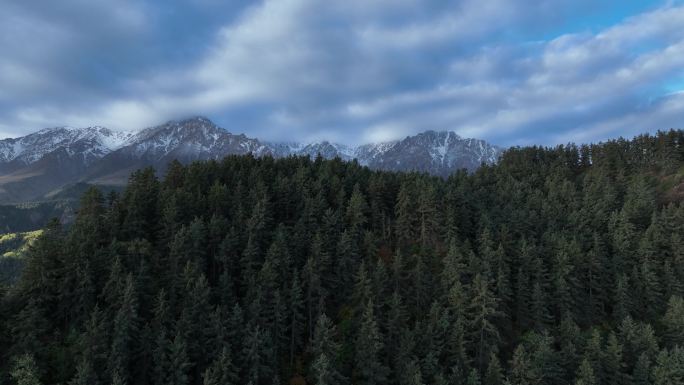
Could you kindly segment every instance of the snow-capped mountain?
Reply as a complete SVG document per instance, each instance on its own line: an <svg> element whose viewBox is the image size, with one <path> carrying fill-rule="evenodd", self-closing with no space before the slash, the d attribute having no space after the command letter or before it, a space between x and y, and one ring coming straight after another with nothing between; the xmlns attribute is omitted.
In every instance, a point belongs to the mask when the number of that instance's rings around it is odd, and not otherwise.
<svg viewBox="0 0 684 385"><path fill-rule="evenodd" d="M474 170L482 164L495 163L503 150L478 139L464 139L453 132L445 131L441 132L429 131L400 140L362 145L355 147L325 141L310 143L271 143L228 132L202 116L189 119L169 122L134 133L118 132L102 127L75 128L65 127L45 129L20 138L0 140L0 202L13 202L39 199L49 193L70 184L81 182L109 185L123 185L132 171L150 165L163 173L168 163L175 159L185 162L196 160L217 159L233 154L252 154L256 156L322 156L326 158L356 159L361 164L374 169L398 171L417 171L446 176L458 169Z"/></svg>
<svg viewBox="0 0 684 385"><path fill-rule="evenodd" d="M360 146L355 155L361 163L375 169L398 171L405 171L409 170L425 172L441 176L447 176L456 170L464 168L473 171L482 164L492 164L496 162L502 151L500 148L493 146L482 140L474 139L465 139L450 131L427 131L398 141Z"/></svg>
<svg viewBox="0 0 684 385"><path fill-rule="evenodd" d="M400 140L362 145L357 147L352 147L326 142L314 143L303 145L291 145L292 151L288 155L306 155L314 157L319 154L328 159L338 157L344 160L356 159L361 164L374 169L398 171L419 171L441 176L447 176L456 170L463 168L470 170L475 170L482 164L492 164L496 162L501 154L502 150L482 140L474 139L463 139L454 132L446 131L437 132L433 131L427 131L415 136L410 136Z"/></svg>
<svg viewBox="0 0 684 385"><path fill-rule="evenodd" d="M162 125L145 129L133 136L120 152L130 153L134 157L156 161L170 156L184 160L197 159L217 159L229 154L243 154L252 153L256 155L263 155L271 150L256 139L247 138L244 134L234 135L216 125L208 119L200 117L190 119L168 122Z"/></svg>
<svg viewBox="0 0 684 385"><path fill-rule="evenodd" d="M78 181L87 169L100 162L102 158L123 146L133 135L129 133L113 131L103 127L74 128L70 127L59 127L45 129L20 138L0 140L0 202L22 202L36 199L57 188Z"/></svg>
<svg viewBox="0 0 684 385"><path fill-rule="evenodd" d="M133 136L131 133L114 131L104 127L95 126L95 127L80 128L66 127L47 128L20 138L13 138L0 140L0 163L9 163L14 162L26 165L34 163L56 150L63 149L69 156L78 156L87 164L92 162L121 147Z"/></svg>

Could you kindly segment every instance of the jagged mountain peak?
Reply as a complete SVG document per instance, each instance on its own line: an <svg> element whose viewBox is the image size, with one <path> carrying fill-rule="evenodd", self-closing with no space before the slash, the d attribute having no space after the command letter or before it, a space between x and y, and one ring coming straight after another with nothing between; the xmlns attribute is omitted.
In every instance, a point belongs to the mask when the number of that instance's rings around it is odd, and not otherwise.
<svg viewBox="0 0 684 385"><path fill-rule="evenodd" d="M84 161L88 163L100 158L108 153L121 147L133 135L128 132L114 131L102 126L96 126L81 128L63 126L46 128L23 137L0 140L0 162L17 162L27 164L34 163L54 151L61 150L68 156L82 156Z"/></svg>
<svg viewBox="0 0 684 385"><path fill-rule="evenodd" d="M172 120L157 126L149 127L142 130L136 135L134 141L140 141L155 136L167 135L172 135L182 139L194 136L210 136L215 137L219 135L228 134L227 131L219 127L207 118L201 117L195 117L191 118L178 120Z"/></svg>
<svg viewBox="0 0 684 385"><path fill-rule="evenodd" d="M250 152L261 155L265 152L265 148L258 140L249 138L242 134L235 135L220 127L205 117L199 116L180 120L173 120L157 126L147 128L141 131L131 139L129 145L120 150L132 156L142 157L159 162L170 157L176 157L183 160L204 159L216 159L229 154L241 154Z"/></svg>
<svg viewBox="0 0 684 385"><path fill-rule="evenodd" d="M355 146L350 146L325 140L306 143L287 142L269 143L241 134L234 134L200 115L188 118L170 121L132 133L115 131L99 126L82 128L64 127L47 128L20 138L0 140L0 199L35 199L50 191L70 183L82 182L106 184L123 184L134 169L151 166L163 173L168 163L175 159L185 163L196 160L218 159L234 154L270 155L274 157L301 156L332 158L355 159L361 164L377 170L426 172L445 177L461 167L472 171L484 163L490 164L496 162L502 150L479 139L464 139L452 131L427 131L398 140ZM20 187L24 180L27 186L42 186L29 196L24 192L35 187Z"/></svg>
<svg viewBox="0 0 684 385"><path fill-rule="evenodd" d="M304 145L295 155L306 155L313 157L320 155L325 158L329 159L338 157L345 160L349 160L355 158L355 148L348 146L330 142L326 140L319 142L315 142Z"/></svg>

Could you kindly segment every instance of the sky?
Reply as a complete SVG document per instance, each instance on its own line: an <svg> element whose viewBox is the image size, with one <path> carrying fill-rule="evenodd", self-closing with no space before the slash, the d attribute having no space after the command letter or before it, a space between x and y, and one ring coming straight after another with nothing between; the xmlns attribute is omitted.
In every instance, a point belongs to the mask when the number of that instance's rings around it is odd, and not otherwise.
<svg viewBox="0 0 684 385"><path fill-rule="evenodd" d="M465 137L481 138L502 146L540 144L584 143L684 126L684 1L614 0L191 0L0 0L0 138L21 136L45 127L100 125L119 130L135 130L172 120L201 115L232 132L272 141L308 141L325 139L351 145L394 139L428 130L451 130Z"/></svg>

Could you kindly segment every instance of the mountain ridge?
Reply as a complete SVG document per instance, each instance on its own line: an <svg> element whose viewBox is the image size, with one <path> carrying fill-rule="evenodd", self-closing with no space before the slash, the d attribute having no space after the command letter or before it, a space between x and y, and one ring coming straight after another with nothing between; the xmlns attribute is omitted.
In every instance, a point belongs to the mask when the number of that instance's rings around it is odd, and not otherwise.
<svg viewBox="0 0 684 385"><path fill-rule="evenodd" d="M18 202L37 199L68 184L83 183L118 185L125 183L130 173L136 169L152 165L161 173L174 158L185 163L196 160L220 159L225 156L249 154L274 157L301 156L332 158L338 157L347 161L355 159L362 165L379 170L425 172L444 177L459 169L474 170L482 164L495 164L503 150L480 139L466 139L451 131L428 131L393 141L350 146L324 140L310 143L294 142L269 142L228 131L204 117L198 116L187 119L173 120L135 132L117 131L98 126L82 128L64 127L47 128L21 137L0 140L0 202Z"/></svg>

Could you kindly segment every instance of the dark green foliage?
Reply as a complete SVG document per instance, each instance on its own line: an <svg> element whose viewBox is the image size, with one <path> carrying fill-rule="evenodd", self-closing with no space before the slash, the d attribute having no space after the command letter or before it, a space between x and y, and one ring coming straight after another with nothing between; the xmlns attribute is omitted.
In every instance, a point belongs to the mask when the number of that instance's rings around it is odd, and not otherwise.
<svg viewBox="0 0 684 385"><path fill-rule="evenodd" d="M10 376L17 385L40 385L41 383L37 367L33 356L29 354L25 354L16 358L13 363L10 373Z"/></svg>
<svg viewBox="0 0 684 385"><path fill-rule="evenodd" d="M382 337L373 310L374 308L372 300L368 300L364 305L360 323L355 343L355 349L354 376L359 384L368 385L377 385L385 383L388 369L383 364L381 360L381 356L384 346Z"/></svg>
<svg viewBox="0 0 684 385"><path fill-rule="evenodd" d="M323 313L319 318L316 324L314 336L311 342L311 351L312 359L310 373L312 383L319 385L340 385L345 383L345 379L340 372L338 355L340 347L335 340L335 329L330 319Z"/></svg>
<svg viewBox="0 0 684 385"><path fill-rule="evenodd" d="M17 283L0 287L0 384L143 385L316 384L409 385L678 384L684 375L684 208L677 194L684 159L682 130L588 146L510 148L496 166L484 166L474 173L458 172L444 180L423 174L375 172L343 160L238 156L187 165L173 162L161 182L150 169L134 172L126 191L106 198L95 189L86 190L74 223L66 229L52 221L25 252L23 273Z"/></svg>

